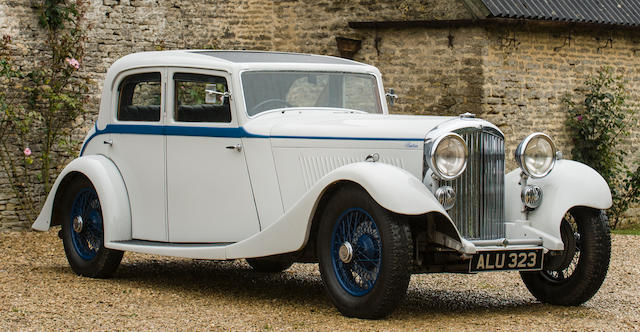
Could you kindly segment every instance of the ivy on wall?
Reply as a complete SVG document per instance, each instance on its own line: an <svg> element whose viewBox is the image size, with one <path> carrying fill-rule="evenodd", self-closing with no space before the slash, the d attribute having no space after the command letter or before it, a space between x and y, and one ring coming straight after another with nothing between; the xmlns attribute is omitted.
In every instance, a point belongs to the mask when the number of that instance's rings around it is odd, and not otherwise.
<svg viewBox="0 0 640 332"><path fill-rule="evenodd" d="M600 173L609 185L612 194L613 204L609 211L612 228L616 228L625 212L629 209L630 205L640 201L640 167L636 166L635 171L626 164L625 160L629 154L623 147L623 141L630 134L629 130L636 124L635 116L637 109L628 106L626 101L627 93L622 76L615 76L610 68L606 67L600 69L596 74L588 78L585 83L588 89L587 94L578 98L582 101L576 104L569 95L564 101L568 114L567 125L570 129L574 146L572 153L574 159L590 166Z"/></svg>
<svg viewBox="0 0 640 332"><path fill-rule="evenodd" d="M45 196L51 188L51 182L56 174L52 174L52 159L60 152L69 152L76 148L77 142L72 139L72 135L77 126L83 125L80 120L86 113L84 106L90 82L79 74L84 53L85 33L84 14L86 6L84 0L41 0L34 11L44 35L42 47L44 55L39 62L29 66L19 66L20 60L12 51L10 36L4 36L0 45L0 77L2 88L0 92L0 167L8 177L12 191L19 201L19 206L28 221L33 221L39 210L39 198Z"/></svg>

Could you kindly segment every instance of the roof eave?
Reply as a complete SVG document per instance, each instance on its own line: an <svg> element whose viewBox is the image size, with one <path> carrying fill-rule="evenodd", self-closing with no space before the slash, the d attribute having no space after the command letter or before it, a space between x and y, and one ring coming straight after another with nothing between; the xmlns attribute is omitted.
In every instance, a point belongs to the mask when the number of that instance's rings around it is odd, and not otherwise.
<svg viewBox="0 0 640 332"><path fill-rule="evenodd" d="M349 27L355 29L398 29L421 28L431 28L435 29L442 28L472 27L483 26L508 25L513 26L564 27L599 28L608 27L612 29L627 30L640 30L640 24L632 25L628 25L609 23L581 22L567 21L556 21L529 19L503 18L492 17L491 18L477 19L439 20L419 20L397 21L352 21L348 22Z"/></svg>

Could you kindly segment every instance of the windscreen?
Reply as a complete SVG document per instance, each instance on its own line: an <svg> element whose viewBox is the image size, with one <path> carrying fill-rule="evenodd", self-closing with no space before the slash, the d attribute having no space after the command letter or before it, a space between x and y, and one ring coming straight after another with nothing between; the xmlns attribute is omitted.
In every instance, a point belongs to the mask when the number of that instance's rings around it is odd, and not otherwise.
<svg viewBox="0 0 640 332"><path fill-rule="evenodd" d="M273 109L293 107L319 107L340 108L363 111L370 113L382 113L376 78L372 75L365 74L330 72L310 72L260 71L242 73L243 90L248 114L252 116Z"/></svg>

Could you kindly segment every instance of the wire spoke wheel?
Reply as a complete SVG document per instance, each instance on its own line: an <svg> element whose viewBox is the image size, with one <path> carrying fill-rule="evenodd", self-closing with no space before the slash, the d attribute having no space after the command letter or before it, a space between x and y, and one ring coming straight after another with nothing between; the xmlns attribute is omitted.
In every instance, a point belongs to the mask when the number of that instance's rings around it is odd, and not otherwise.
<svg viewBox="0 0 640 332"><path fill-rule="evenodd" d="M86 260L94 259L102 245L103 237L103 228L102 213L100 203L97 194L93 188L85 188L78 193L72 203L70 219L71 227L71 237L73 245L79 256Z"/></svg>
<svg viewBox="0 0 640 332"><path fill-rule="evenodd" d="M341 314L351 317L377 319L389 315L399 304L405 295L410 277L409 269L413 252L411 230L406 219L383 208L363 189L356 185L345 185L332 193L323 210L318 228L316 246L320 272L328 295Z"/></svg>
<svg viewBox="0 0 640 332"><path fill-rule="evenodd" d="M576 221L573 215L567 213L563 220L563 224L561 228L562 236L563 239L568 239L571 241L563 241L566 243L570 243L573 248L568 248L569 252L574 254L569 261L567 258L568 265L564 263L561 269L553 270L544 270L540 273L551 282L562 283L571 278L576 270L580 261L581 247L582 247L580 230Z"/></svg>
<svg viewBox="0 0 640 332"><path fill-rule="evenodd" d="M564 246L564 250L553 254L549 253L545 259L543 271L528 271L520 273L523 281L531 293L542 302L567 306L579 305L587 301L594 296L601 286L606 276L610 262L611 242L607 217L603 211L581 207L576 207L566 213L560 225L560 233Z"/></svg>
<svg viewBox="0 0 640 332"><path fill-rule="evenodd" d="M338 219L333 230L331 258L336 275L342 287L350 294L356 296L361 296L369 293L374 286L378 278L382 261L382 244L379 232L374 220L367 212L359 208L351 208L344 212Z"/></svg>
<svg viewBox="0 0 640 332"><path fill-rule="evenodd" d="M105 248L105 237L103 213L100 199L92 183L86 177L80 176L75 178L65 189L65 195L61 204L63 206L62 237L65 253L70 266L76 274L89 277L106 278L112 276L121 261L123 255L122 251Z"/></svg>

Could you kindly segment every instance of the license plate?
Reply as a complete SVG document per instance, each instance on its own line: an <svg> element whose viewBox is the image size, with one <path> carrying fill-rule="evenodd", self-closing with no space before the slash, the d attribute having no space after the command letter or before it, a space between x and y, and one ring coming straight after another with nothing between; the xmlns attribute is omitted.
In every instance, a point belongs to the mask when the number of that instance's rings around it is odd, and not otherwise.
<svg viewBox="0 0 640 332"><path fill-rule="evenodd" d="M470 272L496 271L505 270L541 270L542 266L543 256L542 249L523 249L519 250L504 250L480 251L472 256L470 267Z"/></svg>

